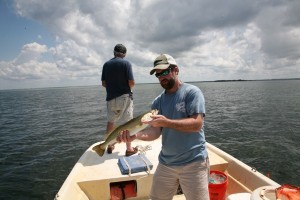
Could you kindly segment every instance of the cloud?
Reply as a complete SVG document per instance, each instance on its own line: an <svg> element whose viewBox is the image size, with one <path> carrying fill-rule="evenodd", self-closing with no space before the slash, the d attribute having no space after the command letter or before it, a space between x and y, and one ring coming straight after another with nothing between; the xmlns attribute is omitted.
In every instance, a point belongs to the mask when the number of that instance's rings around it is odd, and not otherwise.
<svg viewBox="0 0 300 200"><path fill-rule="evenodd" d="M68 80L69 79L85 78L92 77L96 75L99 76L99 65L100 61L96 59L98 57L95 52L92 51L88 48L83 47L79 47L74 41L66 41L54 47L49 49L45 45L41 45L37 43L32 43L24 45L22 49L20 54L13 61L7 62L1 62L0 74L0 78L5 79L17 80L32 79L52 79L57 80L64 79ZM43 61L47 54L54 58L55 62L49 62Z"/></svg>
<svg viewBox="0 0 300 200"><path fill-rule="evenodd" d="M48 51L47 47L34 42L29 44L24 45L22 49L20 54L13 61L7 62L1 61L0 64L1 68L0 69L0 78L8 80L15 80L36 79L45 79L43 78L49 79L58 78L60 74L59 70L57 68L55 63L42 61L43 59L43 54L47 53Z"/></svg>
<svg viewBox="0 0 300 200"><path fill-rule="evenodd" d="M54 57L59 68L64 70L75 71L84 71L94 67L98 67L101 60L99 60L97 53L90 48L83 46L78 45L77 43L72 40L68 40L63 42L59 44L54 48L51 48L51 52Z"/></svg>
<svg viewBox="0 0 300 200"><path fill-rule="evenodd" d="M299 13L300 5L299 1L267 0L256 1L248 0L243 1L237 0L228 1L212 0L192 0L186 1L146 0L142 1L134 0L119 1L115 0L105 0L101 1L93 0L86 2L81 1L35 0L15 0L14 5L17 15L36 21L46 27L56 37L55 46L44 46L34 42L24 46L20 54L14 61L0 63L6 67L1 69L1 78L12 78L23 77L69 79L79 80L88 79L96 80L100 78L101 68L104 62L112 57L112 49L116 43L126 44L128 51L127 59L132 62L137 82L156 82L155 78L149 76L149 70L154 59L159 53L168 53L175 57L178 63L182 66L181 71L182 79L186 81L227 79L242 78L248 79L263 78L280 78L299 77L300 39L300 18ZM44 60L45 56L48 60Z"/></svg>
<svg viewBox="0 0 300 200"><path fill-rule="evenodd" d="M274 6L265 8L263 13L257 16L257 26L261 29L262 47L263 52L267 54L273 59L278 59L287 58L293 60L299 58L300 48L300 31L299 22L300 16L298 11L300 8L300 2L292 1L287 4L278 4Z"/></svg>
<svg viewBox="0 0 300 200"><path fill-rule="evenodd" d="M45 45L41 45L35 42L33 43L32 43L24 45L19 56L15 59L14 64L19 65L17 64L24 63L34 60L38 60L41 54L47 52L47 48Z"/></svg>

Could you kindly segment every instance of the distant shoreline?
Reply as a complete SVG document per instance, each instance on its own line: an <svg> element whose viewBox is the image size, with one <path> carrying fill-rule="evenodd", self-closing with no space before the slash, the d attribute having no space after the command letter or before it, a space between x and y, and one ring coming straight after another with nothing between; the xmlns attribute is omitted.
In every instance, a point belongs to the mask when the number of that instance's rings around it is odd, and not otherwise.
<svg viewBox="0 0 300 200"><path fill-rule="evenodd" d="M277 79L248 79L250 80L244 79L236 79L226 80L222 80L206 81L185 81L183 82L190 83L206 82L236 82L251 81L273 81L294 80L300 80L300 78L281 78ZM138 84L160 84L158 83L135 83Z"/></svg>
<svg viewBox="0 0 300 200"><path fill-rule="evenodd" d="M258 79L248 80L240 79L234 80L236 79L230 80L223 80L207 81L208 82L229 82L244 81L267 81L282 80L300 80L300 78L284 78L286 79L281 78L279 79Z"/></svg>
<svg viewBox="0 0 300 200"><path fill-rule="evenodd" d="M248 79L250 80L244 79L239 79L223 80L205 81L185 81L183 82L190 83L197 83L212 82L210 83L217 82L237 82L254 81L276 81L293 80L300 80L300 78L281 78L277 79ZM70 86L66 86L48 87L41 87L31 88L7 89L0 89L0 91L7 91L20 90L35 89L39 90L40 89L53 89L69 87L88 87L99 86L103 87L100 85L68 85ZM136 85L151 84L159 84L158 82L154 83L155 82L150 82L146 83L136 83Z"/></svg>

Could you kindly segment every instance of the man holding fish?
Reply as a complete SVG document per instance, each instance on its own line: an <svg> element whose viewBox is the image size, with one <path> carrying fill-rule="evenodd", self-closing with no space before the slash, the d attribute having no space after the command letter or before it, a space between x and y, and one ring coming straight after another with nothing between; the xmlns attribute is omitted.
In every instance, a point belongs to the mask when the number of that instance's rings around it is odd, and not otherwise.
<svg viewBox="0 0 300 200"><path fill-rule="evenodd" d="M158 114L154 114L149 117L152 119L142 120L144 124L151 126L134 134L127 130L122 130L117 138L117 142L130 142L136 139L147 141L152 141L162 136L162 148L159 157L159 163L153 178L153 183L150 195L151 200L171 200L176 193L179 183L187 200L194 200L198 199L205 200L209 200L208 186L209 168L208 154L205 144L204 126L205 106L204 96L198 87L180 81L178 77L179 68L174 58L167 54L162 54L155 59L153 68L150 72L150 75L155 74L164 90L153 102L151 106L153 110L158 110Z"/></svg>

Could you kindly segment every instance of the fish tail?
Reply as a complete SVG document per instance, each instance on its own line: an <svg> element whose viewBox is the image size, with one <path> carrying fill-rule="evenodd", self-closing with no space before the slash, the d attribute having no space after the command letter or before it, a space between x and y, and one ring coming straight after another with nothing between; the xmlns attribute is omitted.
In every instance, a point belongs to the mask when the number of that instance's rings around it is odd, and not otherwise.
<svg viewBox="0 0 300 200"><path fill-rule="evenodd" d="M94 146L92 149L101 157L104 155L106 148L107 147L101 144L98 145Z"/></svg>

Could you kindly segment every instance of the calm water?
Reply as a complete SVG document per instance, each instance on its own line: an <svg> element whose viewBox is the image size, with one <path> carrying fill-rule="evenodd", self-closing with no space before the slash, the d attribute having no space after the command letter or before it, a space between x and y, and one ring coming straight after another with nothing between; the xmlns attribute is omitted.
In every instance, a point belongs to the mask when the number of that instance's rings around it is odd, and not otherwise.
<svg viewBox="0 0 300 200"><path fill-rule="evenodd" d="M53 199L72 168L81 155L88 147L102 138L106 124L105 91L99 85L89 87L77 87L19 90L0 91L0 199ZM207 113L205 121L205 130L207 141L226 151L264 174L269 173L274 180L281 184L286 183L300 186L300 99L300 80L279 81L219 82L193 83L201 88L205 96ZM134 93L135 115L148 109L153 98L161 92L161 87L157 84L144 84L135 86Z"/></svg>

